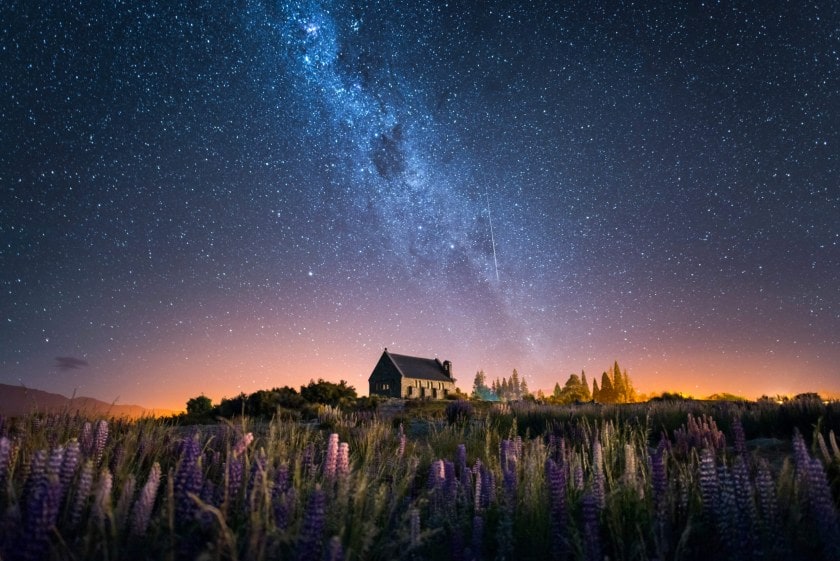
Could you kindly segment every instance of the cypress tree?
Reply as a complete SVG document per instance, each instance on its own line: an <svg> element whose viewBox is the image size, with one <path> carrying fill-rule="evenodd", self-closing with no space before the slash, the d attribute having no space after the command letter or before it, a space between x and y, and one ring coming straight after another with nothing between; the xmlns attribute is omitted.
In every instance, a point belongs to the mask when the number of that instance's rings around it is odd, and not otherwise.
<svg viewBox="0 0 840 561"><path fill-rule="evenodd" d="M623 377L617 361L615 361L613 369L613 388L616 403L626 403L626 383Z"/></svg>
<svg viewBox="0 0 840 561"><path fill-rule="evenodd" d="M595 402L600 402L600 393L597 381L597 379L593 381L592 398Z"/></svg>
<svg viewBox="0 0 840 561"><path fill-rule="evenodd" d="M616 398L615 391L611 380L607 372L603 372L602 376L600 394L600 401L603 403L616 403Z"/></svg>
<svg viewBox="0 0 840 561"><path fill-rule="evenodd" d="M591 394L584 370L581 370L581 384L583 392L584 400L588 401L592 399L592 394Z"/></svg>

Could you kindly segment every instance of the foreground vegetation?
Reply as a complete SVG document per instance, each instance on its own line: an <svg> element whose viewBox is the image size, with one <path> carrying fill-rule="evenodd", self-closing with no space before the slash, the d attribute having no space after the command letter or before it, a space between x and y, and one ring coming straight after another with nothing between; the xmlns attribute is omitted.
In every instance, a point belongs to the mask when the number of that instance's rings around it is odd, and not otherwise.
<svg viewBox="0 0 840 561"><path fill-rule="evenodd" d="M0 420L0 559L276 559L327 560L356 559L582 559L586 560L801 559L840 559L838 516L840 453L834 436L840 431L840 404L798 399L786 404L674 402L621 405L552 406L532 404L427 403L407 408L387 418L371 411L345 412L334 406L321 406L313 423L280 415L269 421L246 417L203 425L186 425L172 420L87 420L69 414Z"/></svg>

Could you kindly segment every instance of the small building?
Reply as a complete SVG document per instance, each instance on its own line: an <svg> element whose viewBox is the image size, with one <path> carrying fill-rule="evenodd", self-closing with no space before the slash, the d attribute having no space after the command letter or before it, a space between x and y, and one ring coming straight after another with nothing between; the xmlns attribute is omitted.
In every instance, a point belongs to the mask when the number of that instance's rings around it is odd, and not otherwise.
<svg viewBox="0 0 840 561"><path fill-rule="evenodd" d="M430 359L390 353L386 347L369 378L369 395L409 399L421 398L442 399L455 391L455 380L452 374L452 364L449 360L441 362L438 358Z"/></svg>

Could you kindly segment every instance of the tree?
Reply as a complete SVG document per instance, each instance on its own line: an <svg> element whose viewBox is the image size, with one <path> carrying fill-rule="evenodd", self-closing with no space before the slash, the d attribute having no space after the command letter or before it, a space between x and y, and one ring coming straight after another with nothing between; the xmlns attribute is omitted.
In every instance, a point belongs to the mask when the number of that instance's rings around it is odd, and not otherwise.
<svg viewBox="0 0 840 561"><path fill-rule="evenodd" d="M591 394L584 370L581 370L581 385L583 390L584 396L584 401L590 401L592 398Z"/></svg>
<svg viewBox="0 0 840 561"><path fill-rule="evenodd" d="M489 390L486 385L486 376L483 370L479 370L476 374L474 379L472 395L474 397L477 399L482 399L485 392Z"/></svg>
<svg viewBox="0 0 840 561"><path fill-rule="evenodd" d="M517 400L521 398L522 396L520 381L518 373L516 369L514 369L510 380L509 387L509 399Z"/></svg>
<svg viewBox="0 0 840 561"><path fill-rule="evenodd" d="M617 361L615 361L613 368L613 388L616 403L625 403L626 391L626 385Z"/></svg>
<svg viewBox="0 0 840 561"><path fill-rule="evenodd" d="M552 397L558 399L558 400L561 398L562 394L562 388L559 383L560 382L556 382L553 392Z"/></svg>
<svg viewBox="0 0 840 561"><path fill-rule="evenodd" d="M317 383L311 380L307 386L301 386L300 394L307 402L312 403L327 404L333 406L340 406L349 404L357 398L355 388L349 385L346 381L342 380L337 384L319 379Z"/></svg>
<svg viewBox="0 0 840 561"><path fill-rule="evenodd" d="M593 387L591 396L593 401L600 402L601 399L600 392L600 391L598 386L597 379L593 381Z"/></svg>
<svg viewBox="0 0 840 561"><path fill-rule="evenodd" d="M187 415L196 417L202 417L210 414L213 408L212 401L207 397L203 395L189 399L186 404Z"/></svg>
<svg viewBox="0 0 840 561"><path fill-rule="evenodd" d="M616 398L615 391L611 380L607 372L602 373L601 385L599 395L599 401L602 403L616 403Z"/></svg>

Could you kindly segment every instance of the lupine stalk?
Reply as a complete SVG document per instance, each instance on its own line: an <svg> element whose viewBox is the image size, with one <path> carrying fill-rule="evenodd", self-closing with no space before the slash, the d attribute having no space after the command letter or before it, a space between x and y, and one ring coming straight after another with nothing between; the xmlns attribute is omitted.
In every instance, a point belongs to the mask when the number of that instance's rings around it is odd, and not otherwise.
<svg viewBox="0 0 840 561"><path fill-rule="evenodd" d="M340 538L337 536L333 536L330 540L328 547L327 561L344 561L345 559L344 551L341 542Z"/></svg>
<svg viewBox="0 0 840 561"><path fill-rule="evenodd" d="M10 470L11 458L11 441L5 436L0 438L0 492L1 494L4 486Z"/></svg>
<svg viewBox="0 0 840 561"><path fill-rule="evenodd" d="M327 479L331 479L335 478L336 473L339 443L339 436L336 432L329 435L323 469L324 475Z"/></svg>
<svg viewBox="0 0 840 561"><path fill-rule="evenodd" d="M152 467L147 480L141 491L140 495L135 502L132 513L131 528L131 533L136 536L142 536L146 533L151 515L156 499L161 477L161 468L159 463L155 462Z"/></svg>
<svg viewBox="0 0 840 561"><path fill-rule="evenodd" d="M597 435L592 447L592 495L599 511L603 509L605 505L605 478L603 468L603 454L600 440Z"/></svg>
<svg viewBox="0 0 840 561"><path fill-rule="evenodd" d="M100 474L99 485L96 492L92 509L92 515L94 519L100 522L104 522L111 514L111 496L113 484L113 476L108 468L104 468Z"/></svg>
<svg viewBox="0 0 840 561"><path fill-rule="evenodd" d="M93 471L94 469L92 460L88 460L83 464L76 490L76 494L71 515L71 522L74 527L79 524L91 493L93 478Z"/></svg>
<svg viewBox="0 0 840 561"><path fill-rule="evenodd" d="M104 420L101 420L97 422L93 438L92 456L94 461L97 466L101 460L108 440L109 432L109 427L108 422Z"/></svg>
<svg viewBox="0 0 840 561"><path fill-rule="evenodd" d="M317 486L309 498L297 545L295 559L299 561L320 561L321 557L323 536L325 524L325 504L326 500L324 492Z"/></svg>
<svg viewBox="0 0 840 561"><path fill-rule="evenodd" d="M473 559L476 561L480 561L483 557L484 529L484 520L482 516L477 514L473 517L472 534L472 541L471 539Z"/></svg>
<svg viewBox="0 0 840 561"><path fill-rule="evenodd" d="M598 516L601 509L598 504L598 499L591 489L584 493L582 501L583 529L584 539L585 557L586 561L603 561Z"/></svg>
<svg viewBox="0 0 840 561"><path fill-rule="evenodd" d="M714 457L712 451L708 449L703 449L700 459L699 468L699 481L704 514L708 522L712 520L718 493L718 481Z"/></svg>
<svg viewBox="0 0 840 561"><path fill-rule="evenodd" d="M549 508L551 528L551 551L553 559L560 559L564 557L568 548L566 529L567 523L565 469L549 457L546 461L546 479L549 492Z"/></svg>
<svg viewBox="0 0 840 561"><path fill-rule="evenodd" d="M417 547L420 542L420 513L418 508L412 508L409 513L410 539L410 545L413 547Z"/></svg>
<svg viewBox="0 0 840 561"><path fill-rule="evenodd" d="M338 478L343 479L348 476L350 472L349 453L349 444L345 442L340 443L336 460L336 474Z"/></svg>
<svg viewBox="0 0 840 561"><path fill-rule="evenodd" d="M197 507L195 501L189 496L194 493L197 497L203 486L203 479L199 462L200 450L198 442L195 437L188 437L181 442L181 449L180 460L175 472L174 487L175 511L176 519L179 524L184 524L194 519Z"/></svg>

